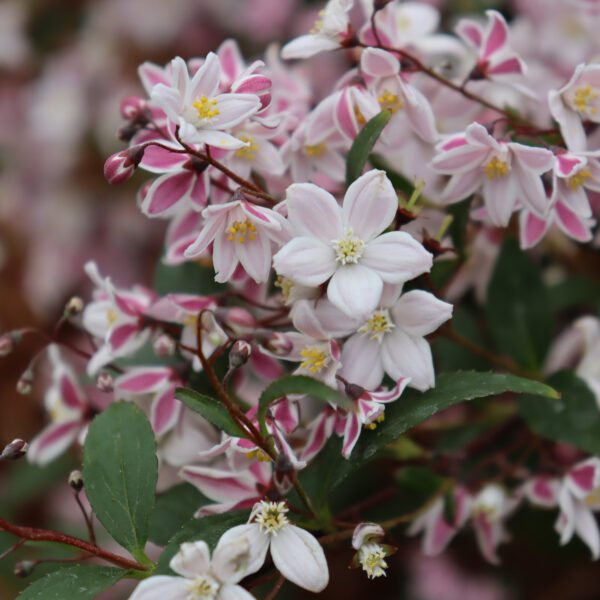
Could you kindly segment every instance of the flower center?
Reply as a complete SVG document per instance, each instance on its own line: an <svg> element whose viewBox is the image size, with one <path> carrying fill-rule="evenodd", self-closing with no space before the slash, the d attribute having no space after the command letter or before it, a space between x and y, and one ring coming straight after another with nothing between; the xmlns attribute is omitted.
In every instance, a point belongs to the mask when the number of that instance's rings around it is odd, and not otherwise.
<svg viewBox="0 0 600 600"><path fill-rule="evenodd" d="M366 121L365 117L358 106L354 105L353 109L354 115L356 119L358 124L361 126L365 125Z"/></svg>
<svg viewBox="0 0 600 600"><path fill-rule="evenodd" d="M381 577L386 575L385 570L388 566L385 560L386 554L385 550L378 544L364 544L359 551L359 559L362 567L370 579Z"/></svg>
<svg viewBox="0 0 600 600"><path fill-rule="evenodd" d="M313 145L308 145L304 146L304 151L306 155L312 157L316 157L320 156L325 153L327 149L327 145L324 143Z"/></svg>
<svg viewBox="0 0 600 600"><path fill-rule="evenodd" d="M248 143L248 145L239 149L235 151L235 156L247 160L252 161L256 159L256 154L259 150L259 146L256 142L254 137L250 135L246 134L242 134L237 137L242 141Z"/></svg>
<svg viewBox="0 0 600 600"><path fill-rule="evenodd" d="M378 97L378 101L382 109L387 109L393 114L399 111L404 107L404 103L402 99L396 94L392 94L390 91L386 90Z"/></svg>
<svg viewBox="0 0 600 600"><path fill-rule="evenodd" d="M300 351L300 355L303 359L300 365L300 368L304 369L313 374L319 373L328 363L328 357L321 347L317 346L306 346Z"/></svg>
<svg viewBox="0 0 600 600"><path fill-rule="evenodd" d="M220 114L219 109L215 107L218 105L218 100L214 99L209 99L207 96L203 95L198 100L193 103L193 106L196 110L200 119L208 122Z"/></svg>
<svg viewBox="0 0 600 600"><path fill-rule="evenodd" d="M324 9L319 11L318 16L318 17L315 21L313 26L310 30L310 34L314 34L313 35L321 33L323 29L324 24L324 20L323 18L325 14L325 10Z"/></svg>
<svg viewBox="0 0 600 600"><path fill-rule="evenodd" d="M600 96L597 90L588 84L576 88L572 100L572 105L576 111L583 115L594 115L598 113L598 108L590 105L593 101L597 100Z"/></svg>
<svg viewBox="0 0 600 600"><path fill-rule="evenodd" d="M385 415L383 411L375 420L369 423L364 424L364 429L370 430L374 430L377 428L378 424L383 422L384 420L385 422Z"/></svg>
<svg viewBox="0 0 600 600"><path fill-rule="evenodd" d="M598 487L593 490L587 495L586 495L584 499L584 503L589 507L594 508L600 505L600 487Z"/></svg>
<svg viewBox="0 0 600 600"><path fill-rule="evenodd" d="M569 178L568 182L569 188L573 191L575 191L586 183L586 181L592 177L592 172L586 169L583 169L570 178Z"/></svg>
<svg viewBox="0 0 600 600"><path fill-rule="evenodd" d="M270 502L262 501L254 508L254 521L259 524L262 531L269 534L275 534L285 526L289 521L286 516L288 509L285 502Z"/></svg>
<svg viewBox="0 0 600 600"><path fill-rule="evenodd" d="M263 450L259 448L257 448L245 453L245 457L251 460L255 459L261 462L270 462L270 458L268 454Z"/></svg>
<svg viewBox="0 0 600 600"><path fill-rule="evenodd" d="M190 598L197 600L216 600L219 589L219 583L211 577L206 575L202 575L195 578L188 583L188 590L191 595Z"/></svg>
<svg viewBox="0 0 600 600"><path fill-rule="evenodd" d="M116 323L118 319L118 315L116 310L113 308L109 308L106 312L106 318L108 326L111 327Z"/></svg>
<svg viewBox="0 0 600 600"><path fill-rule="evenodd" d="M484 167L485 172L489 180L494 180L498 178L507 176L509 174L510 170L508 163L502 160L497 157L493 157Z"/></svg>
<svg viewBox="0 0 600 600"><path fill-rule="evenodd" d="M284 303L288 303L294 286L293 280L279 275L275 278L274 286L281 289L281 293Z"/></svg>
<svg viewBox="0 0 600 600"><path fill-rule="evenodd" d="M364 249L364 242L353 234L353 230L350 228L342 238L332 241L333 247L336 252L336 261L339 261L343 265L350 264L357 264L362 256Z"/></svg>
<svg viewBox="0 0 600 600"><path fill-rule="evenodd" d="M257 237L257 230L254 224L248 219L241 221L234 221L227 230L229 241L236 242L242 244L246 243L246 241L254 241Z"/></svg>
<svg viewBox="0 0 600 600"><path fill-rule="evenodd" d="M358 329L358 333L368 334L373 339L380 341L386 333L391 332L395 325L392 321L388 310L376 310L371 316L365 324Z"/></svg>

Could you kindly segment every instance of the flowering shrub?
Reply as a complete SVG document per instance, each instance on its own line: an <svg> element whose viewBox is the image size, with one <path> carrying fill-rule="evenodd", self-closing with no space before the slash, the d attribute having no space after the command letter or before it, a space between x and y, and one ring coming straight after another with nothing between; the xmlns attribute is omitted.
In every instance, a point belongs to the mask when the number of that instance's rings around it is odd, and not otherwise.
<svg viewBox="0 0 600 600"><path fill-rule="evenodd" d="M141 172L137 203L145 217L166 221L164 250L153 286L120 287L91 261L84 268L95 289L88 302L73 297L51 334L27 328L5 332L0 341L0 353L7 356L25 335L41 335L45 345L16 383L20 393L30 393L39 359L47 356L52 378L44 396L49 423L29 444L19 438L3 449L2 460L26 459L43 467L75 446L82 466L70 479L90 540L0 520L0 529L18 538L9 553L33 541L57 542L81 550L81 563L33 582L20 598L93 598L125 579L139 580L131 599L244 600L269 583L265 598L273 599L285 581L316 594L331 585L328 561L333 549L346 549L349 564L370 579L385 577L402 542L392 531L421 536L424 555L438 555L463 531L473 533L484 560L498 565L514 514L528 506L554 511L561 545L578 536L598 559L600 534L593 512L600 510L600 322L595 314L600 296L592 241L600 189L600 78L592 47L582 45L565 65L526 35L545 7L539 2L523 3L510 25L497 10L445 23L456 35L442 32L438 10L420 2L329 0L311 30L260 60L246 60L233 39L206 56L138 67L145 96L126 97L121 104L123 149L106 159L104 174L110 184L119 185ZM299 60L325 52L344 54L348 70L319 98ZM599 18L597 2L554 2L542 21L549 27L566 9L586 20ZM95 534L95 519L128 554L107 548ZM38 563L18 563L24 575ZM93 556L112 566L85 564Z"/></svg>

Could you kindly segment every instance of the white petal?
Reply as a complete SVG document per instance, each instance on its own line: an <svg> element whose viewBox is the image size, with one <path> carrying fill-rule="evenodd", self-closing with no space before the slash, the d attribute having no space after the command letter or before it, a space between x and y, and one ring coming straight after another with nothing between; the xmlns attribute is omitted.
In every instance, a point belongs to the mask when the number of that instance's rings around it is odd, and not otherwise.
<svg viewBox="0 0 600 600"><path fill-rule="evenodd" d="M343 348L341 361L343 366L340 373L349 381L370 390L376 389L381 383L384 373L379 342L370 338L368 335L357 333L348 339L345 343Z"/></svg>
<svg viewBox="0 0 600 600"><path fill-rule="evenodd" d="M430 334L434 331L443 323L451 318L453 306L436 298L433 294L420 290L414 290L402 295L391 311L395 323L411 336L420 337Z"/></svg>
<svg viewBox="0 0 600 600"><path fill-rule="evenodd" d="M248 543L250 552L245 569L246 574L251 574L256 572L263 566L269 546L270 538L267 534L262 533L258 524L254 523L248 523L250 524L240 525L226 531L219 540L219 545L229 544L240 538L245 539Z"/></svg>
<svg viewBox="0 0 600 600"><path fill-rule="evenodd" d="M186 579L178 577L162 576L154 576L144 580L138 585L128 600L188 600L189 596L189 591L188 587L189 583Z"/></svg>
<svg viewBox="0 0 600 600"><path fill-rule="evenodd" d="M337 265L333 248L316 239L308 237L298 237L287 243L273 258L273 264L276 271L280 274L285 276L302 285L315 287L323 283L333 275L336 270Z"/></svg>
<svg viewBox="0 0 600 600"><path fill-rule="evenodd" d="M302 588L316 593L322 591L327 585L329 581L329 573L326 559L322 548L314 536L304 530L293 525L285 525L276 535L272 536L271 545L271 553L275 566L284 577Z"/></svg>
<svg viewBox="0 0 600 600"><path fill-rule="evenodd" d="M330 301L343 312L350 316L367 316L377 309L381 299L383 284L381 277L373 270L361 264L340 266L334 274L327 288L327 295Z"/></svg>
<svg viewBox="0 0 600 600"><path fill-rule="evenodd" d="M203 541L198 541L194 542L188 542L181 545L179 552L173 556L169 564L170 568L178 574L190 579L208 572L210 565L210 553L208 545Z"/></svg>

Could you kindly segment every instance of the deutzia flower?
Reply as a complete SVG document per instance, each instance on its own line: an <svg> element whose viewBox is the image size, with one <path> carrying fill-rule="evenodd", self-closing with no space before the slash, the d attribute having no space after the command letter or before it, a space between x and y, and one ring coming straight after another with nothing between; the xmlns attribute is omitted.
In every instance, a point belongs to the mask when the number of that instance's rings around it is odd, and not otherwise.
<svg viewBox="0 0 600 600"><path fill-rule="evenodd" d="M250 544L250 557L247 569L248 574L254 573L262 567L269 549L275 566L285 578L302 588L316 593L324 590L329 581L329 572L324 552L317 540L312 534L290 523L287 517L288 508L284 502L273 502L261 501L254 505L248 524L235 527L227 531L220 540L224 543L230 542L238 538L246 538Z"/></svg>
<svg viewBox="0 0 600 600"><path fill-rule="evenodd" d="M152 90L151 98L166 114L171 121L179 127L179 134L184 141L195 144L206 144L226 149L237 149L249 145L224 131L238 125L261 109L261 101L257 95L245 93L219 93L219 85L221 78L221 69L218 56L210 52L201 66L192 77L184 60L178 56L171 63L170 84L158 83Z"/></svg>
<svg viewBox="0 0 600 600"><path fill-rule="evenodd" d="M442 195L442 201L449 203L460 201L482 188L485 207L492 224L499 226L506 227L519 199L523 206L541 218L545 217L550 207L540 176L553 167L554 159L552 152L543 148L527 146L518 143L498 141L480 123L472 123L463 134L453 136L438 147L439 152L431 164L435 171L452 176Z"/></svg>
<svg viewBox="0 0 600 600"><path fill-rule="evenodd" d="M349 12L355 0L330 0L321 12L310 33L296 38L284 46L281 54L284 59L307 58L321 52L338 48L349 38Z"/></svg>
<svg viewBox="0 0 600 600"><path fill-rule="evenodd" d="M353 562L353 566L360 566L367 575L369 579L385 576L388 565L384 559L397 551L393 546L380 543L383 538L385 533L382 527L374 523L361 523L354 529L352 540L352 546L357 552L354 557Z"/></svg>
<svg viewBox="0 0 600 600"><path fill-rule="evenodd" d="M376 309L380 301L384 283L401 283L428 271L432 264L432 255L407 233L395 231L381 234L393 222L399 204L394 190L384 171L372 170L358 178L347 190L342 209L331 194L313 184L292 184L287 191L288 219L297 236L287 243L273 258L274 266L278 273L302 285L316 287L328 281L327 296L334 305L348 315L367 315Z"/></svg>
<svg viewBox="0 0 600 600"><path fill-rule="evenodd" d="M152 576L140 583L130 597L131 600L254 600L254 597L237 583L246 575L245 567L250 553L249 541L241 537L224 543L222 537L215 549L211 561L209 547L204 541L190 542L182 544L179 551L171 560L169 565L171 569L180 576Z"/></svg>
<svg viewBox="0 0 600 600"><path fill-rule="evenodd" d="M575 70L569 82L559 90L553 90L549 92L548 99L550 110L553 117L559 125L563 137L569 149L573 151L585 151L587 147L586 133L582 121L590 121L600 124L600 65L596 64L591 65L579 64Z"/></svg>

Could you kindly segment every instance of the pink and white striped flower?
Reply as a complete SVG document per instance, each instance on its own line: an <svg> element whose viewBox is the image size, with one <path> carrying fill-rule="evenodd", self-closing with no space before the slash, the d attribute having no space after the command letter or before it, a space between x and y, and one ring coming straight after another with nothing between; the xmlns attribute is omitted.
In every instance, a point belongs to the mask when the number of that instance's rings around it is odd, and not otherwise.
<svg viewBox="0 0 600 600"><path fill-rule="evenodd" d="M309 34L298 37L285 45L281 52L283 59L307 58L324 51L333 50L342 46L350 37L350 26L349 13L355 0L329 0L319 16Z"/></svg>
<svg viewBox="0 0 600 600"><path fill-rule="evenodd" d="M568 83L558 90L549 91L548 100L551 113L559 125L563 137L569 149L575 152L585 151L587 147L587 138L583 122L600 123L600 64L579 64Z"/></svg>
<svg viewBox="0 0 600 600"><path fill-rule="evenodd" d="M152 576L141 582L130 597L131 600L254 600L254 596L238 584L247 574L245 567L250 555L250 541L242 537L227 541L219 540L211 560L209 548L205 541L188 542L181 545L179 550L171 560L169 564L170 569L178 576Z"/></svg>
<svg viewBox="0 0 600 600"><path fill-rule="evenodd" d="M442 195L442 201L449 203L460 201L481 189L488 217L494 225L506 227L519 201L524 207L540 218L545 218L550 208L550 202L544 190L541 175L551 169L554 164L554 154L545 148L527 146L512 142L497 141L480 123L473 123L467 129L465 133L453 136L438 146L438 153L431 163L434 170L442 174L452 175Z"/></svg>
<svg viewBox="0 0 600 600"><path fill-rule="evenodd" d="M191 258L201 255L213 242L213 261L216 273L215 280L219 282L226 282L232 278L237 267L241 265L247 274L258 283L266 281L271 270L272 244L280 245L289 239L287 224L282 216L270 209L257 206L243 199L219 205L212 205L206 208L202 214L205 220L203 228L193 244L185 252L186 257Z"/></svg>
<svg viewBox="0 0 600 600"><path fill-rule="evenodd" d="M221 79L221 68L218 56L210 52L201 67L191 76L185 61L179 57L172 60L169 71L169 84L159 83L153 87L151 96L153 101L163 110L171 122L178 127L181 139L190 144L207 144L218 148L235 149L245 147L246 143L236 138L226 131L238 125L259 111L262 106L260 98L254 93L219 93L219 86Z"/></svg>
<svg viewBox="0 0 600 600"><path fill-rule="evenodd" d="M474 78L484 78L504 83L518 83L522 81L526 71L526 67L520 56L511 49L509 37L509 28L503 16L495 10L486 10L487 23L484 28L479 22L468 19L463 19L456 25L456 32L463 40L469 46L477 53L477 62L473 74Z"/></svg>
<svg viewBox="0 0 600 600"><path fill-rule="evenodd" d="M401 283L428 271L432 264L432 257L416 240L406 233L396 231L383 233L396 216L398 201L394 190L384 171L372 170L360 177L347 189L342 209L331 194L313 184L294 184L287 189L288 219L296 235L273 258L274 267L278 273L302 285L316 287L328 281L327 296L334 305L348 315L367 315L377 308L380 301L384 283Z"/></svg>
<svg viewBox="0 0 600 600"><path fill-rule="evenodd" d="M154 300L154 295L149 291L139 287L129 290L116 289L109 278L102 278L95 263L89 261L85 266L85 271L96 286L94 294L94 301L87 305L83 314L83 327L94 336L103 340L102 344L89 361L87 370L90 375L97 373L101 368L116 358L130 355L143 346L149 339L150 331L143 323L143 315L149 308Z"/></svg>
<svg viewBox="0 0 600 600"><path fill-rule="evenodd" d="M385 372L397 382L410 378L410 386L422 391L435 386L435 376L431 350L425 336L433 332L452 316L452 305L437 299L431 293L420 290L413 290L403 294L400 287L386 286L381 303L378 308L365 318L354 334L345 342L342 353L342 366L341 374L349 381L360 385L368 389L374 389L379 386Z"/></svg>

